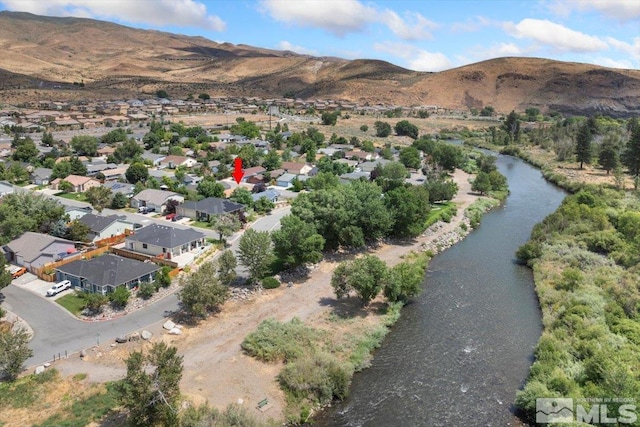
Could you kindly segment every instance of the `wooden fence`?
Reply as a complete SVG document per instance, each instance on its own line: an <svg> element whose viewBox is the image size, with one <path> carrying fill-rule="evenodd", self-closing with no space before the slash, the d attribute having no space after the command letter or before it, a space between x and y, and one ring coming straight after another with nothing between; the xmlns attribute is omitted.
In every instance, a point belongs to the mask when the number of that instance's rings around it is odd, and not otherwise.
<svg viewBox="0 0 640 427"><path fill-rule="evenodd" d="M175 269L178 268L178 263L166 259L162 259L155 256L142 254L125 249L121 248L116 248L112 247L111 252L117 255L127 258L134 259L140 261L145 261L149 260L157 264L169 266Z"/></svg>
<svg viewBox="0 0 640 427"><path fill-rule="evenodd" d="M93 243L98 247L111 246L122 243L124 242L126 237L134 233L133 232L132 230L124 230L126 231L122 234L115 236L99 240Z"/></svg>
<svg viewBox="0 0 640 427"><path fill-rule="evenodd" d="M110 247L106 246L100 248L78 253L75 255L67 257L62 260L46 264L38 268L31 268L31 272L36 275L41 279L50 282L55 282L55 269L63 265L82 259L90 259L109 251Z"/></svg>

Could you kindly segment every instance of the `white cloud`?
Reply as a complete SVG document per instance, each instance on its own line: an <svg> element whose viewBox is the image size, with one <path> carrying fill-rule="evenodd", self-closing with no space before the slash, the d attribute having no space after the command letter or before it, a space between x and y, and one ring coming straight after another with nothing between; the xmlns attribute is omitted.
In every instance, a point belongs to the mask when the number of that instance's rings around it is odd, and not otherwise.
<svg viewBox="0 0 640 427"><path fill-rule="evenodd" d="M261 5L263 10L271 16L274 20L302 27L311 27L323 29L340 37L350 33L364 31L371 23L380 23L386 26L398 37L405 40L429 39L433 36L429 33L439 25L416 12L405 12L403 17L394 11L389 9L382 10L364 4L357 0L298 0L294 1L272 0L262 0Z"/></svg>
<svg viewBox="0 0 640 427"><path fill-rule="evenodd" d="M295 25L322 28L341 37L348 33L360 31L365 28L367 24L375 20L376 13L375 9L365 6L356 0L331 1L311 0L283 1L279 0L264 0L261 4L271 16L275 20Z"/></svg>
<svg viewBox="0 0 640 427"><path fill-rule="evenodd" d="M63 16L78 16L105 19L114 19L135 24L144 24L162 27L169 26L196 27L216 31L224 31L226 27L225 22L217 16L208 14L206 5L198 1L192 0L157 0L152 3L144 1L118 0L101 1L89 0L3 0L2 2L7 9L23 11L44 15Z"/></svg>
<svg viewBox="0 0 640 427"><path fill-rule="evenodd" d="M640 18L640 2L636 0L555 0L547 4L548 8L551 12L564 17L569 16L572 11L596 11L608 17L622 22L626 22Z"/></svg>
<svg viewBox="0 0 640 427"><path fill-rule="evenodd" d="M618 50L622 51L636 59L636 61L640 61L640 37L635 37L633 40L633 44L621 41L612 37L607 37L606 40L611 46Z"/></svg>
<svg viewBox="0 0 640 427"><path fill-rule="evenodd" d="M492 21L484 17L480 16L475 16L477 17L469 18L464 22L456 22L451 25L451 32L475 32L480 30L492 24Z"/></svg>
<svg viewBox="0 0 640 427"><path fill-rule="evenodd" d="M607 43L595 36L588 35L568 28L562 25L546 20L532 19L528 18L521 21L517 24L510 22L505 23L503 27L508 34L520 39L530 39L541 44L548 46L555 50L563 52L595 52L609 48Z"/></svg>
<svg viewBox="0 0 640 427"><path fill-rule="evenodd" d="M402 43L386 42L374 44L374 50L390 54L403 59L406 61L406 67L412 70L419 71L441 71L453 67L451 60L445 55L440 52L431 52L420 49L414 46Z"/></svg>
<svg viewBox="0 0 640 427"><path fill-rule="evenodd" d="M378 14L379 20L385 24L395 35L405 40L410 40L431 39L432 37L430 30L436 29L440 26L434 22L429 20L419 13L415 12L409 12L405 13L405 21L394 11L388 9Z"/></svg>
<svg viewBox="0 0 640 427"><path fill-rule="evenodd" d="M294 45L288 41L282 40L278 45L279 50L291 51L300 54L316 56L319 54L315 51L310 49L305 48L301 46Z"/></svg>

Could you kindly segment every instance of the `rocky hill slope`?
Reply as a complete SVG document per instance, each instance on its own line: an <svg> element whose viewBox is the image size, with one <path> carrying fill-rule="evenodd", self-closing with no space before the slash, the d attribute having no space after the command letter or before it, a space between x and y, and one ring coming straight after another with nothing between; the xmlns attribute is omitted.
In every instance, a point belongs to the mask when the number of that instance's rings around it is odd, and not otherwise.
<svg viewBox="0 0 640 427"><path fill-rule="evenodd" d="M116 98L153 94L160 87L177 96L205 92L213 96L224 95L271 97L294 95L299 98L327 98L347 100L361 103L414 106L433 105L455 109L481 108L489 104L502 113L531 107L571 114L587 114L598 112L615 116L627 116L640 113L640 71L612 69L588 64L569 63L536 58L499 58L436 73L414 72L380 60L350 60L330 57L316 57L229 43L217 43L201 37L192 37L156 31L135 29L107 22L80 18L47 17L18 12L0 12L0 98L10 103L43 97L57 99Z"/></svg>

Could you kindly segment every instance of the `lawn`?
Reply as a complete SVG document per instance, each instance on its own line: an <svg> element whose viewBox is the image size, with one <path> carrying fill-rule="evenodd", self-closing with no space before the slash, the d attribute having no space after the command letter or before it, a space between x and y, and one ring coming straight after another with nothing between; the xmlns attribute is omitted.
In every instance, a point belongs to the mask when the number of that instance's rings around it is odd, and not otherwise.
<svg viewBox="0 0 640 427"><path fill-rule="evenodd" d="M456 212L457 208L455 202L447 202L443 203L434 203L432 206L426 221L425 222L425 227L428 227L437 222L441 220L447 222L449 222Z"/></svg>
<svg viewBox="0 0 640 427"><path fill-rule="evenodd" d="M85 303L84 299L80 298L74 293L69 294L65 295L55 301L76 316L80 314L84 307Z"/></svg>
<svg viewBox="0 0 640 427"><path fill-rule="evenodd" d="M85 194L81 193L60 193L56 196L68 199L73 200L84 202L86 202Z"/></svg>
<svg viewBox="0 0 640 427"><path fill-rule="evenodd" d="M193 227L197 227L202 228L211 229L211 225L209 222L197 221L192 221L192 222L188 224Z"/></svg>

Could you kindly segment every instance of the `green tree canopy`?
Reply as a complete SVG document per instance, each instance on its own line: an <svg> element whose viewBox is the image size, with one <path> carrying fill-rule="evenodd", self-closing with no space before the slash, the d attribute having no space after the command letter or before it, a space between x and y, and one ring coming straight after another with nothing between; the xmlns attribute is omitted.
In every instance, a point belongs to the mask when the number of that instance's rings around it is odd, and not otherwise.
<svg viewBox="0 0 640 427"><path fill-rule="evenodd" d="M139 182L145 182L149 176L149 172L146 166L142 163L132 163L128 168L125 173L128 183L135 184Z"/></svg>
<svg viewBox="0 0 640 427"><path fill-rule="evenodd" d="M422 162L419 151L413 146L403 148L400 152L399 157L400 162L408 168L415 169L419 169Z"/></svg>
<svg viewBox="0 0 640 427"><path fill-rule="evenodd" d="M250 275L253 280L258 280L264 277L269 273L271 263L273 259L273 249L270 234L267 232L259 232L252 229L248 229L241 238L239 244L239 260L249 271Z"/></svg>
<svg viewBox="0 0 640 427"><path fill-rule="evenodd" d="M178 296L183 307L191 316L202 318L207 317L210 312L216 311L221 304L229 297L229 291L227 287L221 283L217 275L217 266L215 262L209 261L200 265L198 269L192 274L181 279L181 289Z"/></svg>
<svg viewBox="0 0 640 427"><path fill-rule="evenodd" d="M81 156L85 156L94 157L97 155L98 143L99 142L97 138L92 136L86 135L78 135L73 137L72 137L70 145L76 154Z"/></svg>
<svg viewBox="0 0 640 427"><path fill-rule="evenodd" d="M311 224L305 222L295 215L288 215L281 220L281 228L272 233L272 238L276 255L289 267L295 267L307 263L318 263L322 258L322 250L325 244L324 238L316 232L315 227Z"/></svg>
<svg viewBox="0 0 640 427"><path fill-rule="evenodd" d="M391 133L391 126L389 123L380 121L375 121L374 126L376 130L376 136L379 137L383 137L381 138L388 137Z"/></svg>
<svg viewBox="0 0 640 427"><path fill-rule="evenodd" d="M353 291L360 297L365 306L377 296L388 279L388 270L386 264L377 257L370 255L366 255L351 261L347 261L342 263L337 267L332 276L331 284L334 289L337 298L341 298Z"/></svg>
<svg viewBox="0 0 640 427"><path fill-rule="evenodd" d="M92 206L96 210L100 213L105 208L110 205L113 195L110 189L106 187L100 186L90 188L90 189L85 192L85 196L87 200Z"/></svg>
<svg viewBox="0 0 640 427"><path fill-rule="evenodd" d="M402 120L395 125L395 131L397 135L402 136L408 136L415 140L418 138L419 130L417 126L411 123L407 120Z"/></svg>

